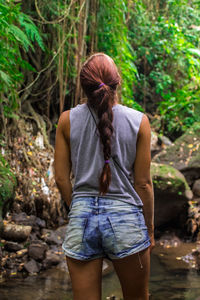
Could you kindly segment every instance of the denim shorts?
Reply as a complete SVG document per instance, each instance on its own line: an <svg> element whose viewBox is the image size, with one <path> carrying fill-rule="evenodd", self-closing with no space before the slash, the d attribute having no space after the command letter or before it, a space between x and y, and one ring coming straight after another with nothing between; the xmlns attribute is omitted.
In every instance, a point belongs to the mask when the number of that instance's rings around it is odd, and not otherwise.
<svg viewBox="0 0 200 300"><path fill-rule="evenodd" d="M144 219L142 208L119 200L115 200L102 197L82 197L73 199L70 206L69 221L66 232L66 236L64 241L62 247L66 256L81 260L89 260L104 257L112 260L122 258L141 251L150 246L150 241Z"/></svg>

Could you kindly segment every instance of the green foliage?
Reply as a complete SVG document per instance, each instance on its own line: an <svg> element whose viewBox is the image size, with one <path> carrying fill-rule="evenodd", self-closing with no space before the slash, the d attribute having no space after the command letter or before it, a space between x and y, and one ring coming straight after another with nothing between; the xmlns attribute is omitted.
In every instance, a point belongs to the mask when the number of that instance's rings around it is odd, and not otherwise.
<svg viewBox="0 0 200 300"><path fill-rule="evenodd" d="M189 90L185 87L173 93L173 92L164 95L164 101L161 102L159 106L159 110L161 114L162 119L164 122L163 131L166 131L172 134L173 133L175 134L180 132L181 133L185 131L195 122L200 120L199 114L195 113L195 108L199 103L199 98L197 98L197 94L193 94L193 90Z"/></svg>
<svg viewBox="0 0 200 300"><path fill-rule="evenodd" d="M36 26L30 18L29 16L21 12L19 16L19 23L24 30L25 30L26 36L30 39L29 41L29 46L34 50L33 46L30 44L30 40L33 42L37 41L38 44L40 48L44 51L45 49L43 42L43 41L37 27Z"/></svg>
<svg viewBox="0 0 200 300"><path fill-rule="evenodd" d="M11 172L10 167L9 165L1 154L0 155L0 206L2 206L4 201L11 197L13 195L15 186L16 186L16 179L13 173Z"/></svg>
<svg viewBox="0 0 200 300"><path fill-rule="evenodd" d="M44 46L40 36L37 28L30 18L26 15L21 12L21 8L20 4L15 4L14 0L6 1L0 0L0 37L1 35L0 44L0 104L2 113L7 117L15 117L15 112L18 107L18 95L17 90L22 82L23 78L23 69L29 69L34 70L29 64L28 62L23 60L22 57L21 50L28 51L30 47L33 51L34 49L32 42L37 41L39 46L44 50Z"/></svg>
<svg viewBox="0 0 200 300"><path fill-rule="evenodd" d="M16 117L15 113L19 106L18 92L23 82L25 70L35 71L28 61L22 58L22 53L29 51L35 52L36 56L34 65L41 67L44 77L48 74L49 86L41 85L44 91L50 95L55 84L55 90L59 89L69 103L73 103L74 96L78 97L76 91L76 78L80 60L84 60L85 53L90 54L90 41L94 42L92 49L105 52L113 58L119 68L122 78L121 95L122 101L125 105L152 113L161 114L162 132L174 138L181 134L196 121L200 119L200 28L199 24L200 12L199 1L193 0L189 2L185 0L154 0L150 1L144 0L112 0L86 1L85 6L79 18L80 1L75 2L70 6L71 0L39 1L37 11L33 9L33 2L24 0L22 13L20 1L8 0L10 1L0 0L0 108L5 117ZM81 36L82 31L79 27L84 17L85 21L87 36ZM46 50L45 64L41 55L37 57L37 47ZM39 95L43 92L37 90L40 85L37 80L36 88L37 92L32 88L32 95ZM79 41L83 46L83 54L79 57L78 51ZM95 14L92 10L97 5L97 25ZM45 39L44 46L40 31ZM31 20L38 19L37 25ZM42 101L48 97L43 94ZM54 78L58 78L59 87ZM44 104L42 104L42 113L44 113ZM92 23L94 30L89 30ZM97 36L91 38L90 33Z"/></svg>
<svg viewBox="0 0 200 300"><path fill-rule="evenodd" d="M136 64L139 74L139 78L136 87L136 99L142 104L144 108L151 112L157 108L161 116L163 133L168 133L172 136L176 136L185 131L187 127L191 126L200 117L196 112L196 107L200 104L199 99L200 77L199 71L200 67L199 32L197 31L199 22L200 10L198 5L193 1L189 4L185 0L177 1L174 0L161 2L156 0L148 3L145 0L141 1L136 1L132 13L132 20L135 20L130 24L129 33L132 46L135 50L137 57Z"/></svg>
<svg viewBox="0 0 200 300"><path fill-rule="evenodd" d="M133 92L133 85L136 81L137 69L134 63L136 58L135 53L130 44L128 37L128 29L126 24L127 6L127 1L119 0L100 0L99 6L98 19L98 33L98 50L103 52L111 56L117 65L120 71L122 79L122 102L128 106L137 108L141 111L141 107L134 101Z"/></svg>

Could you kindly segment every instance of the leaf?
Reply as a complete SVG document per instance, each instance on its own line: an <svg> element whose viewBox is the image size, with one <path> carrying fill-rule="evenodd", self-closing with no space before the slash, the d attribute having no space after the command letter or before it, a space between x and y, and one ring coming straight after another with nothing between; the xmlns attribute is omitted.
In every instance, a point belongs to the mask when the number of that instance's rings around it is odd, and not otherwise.
<svg viewBox="0 0 200 300"><path fill-rule="evenodd" d="M187 50L189 51L188 52L191 54L197 55L200 59L200 49L195 48L191 48Z"/></svg>
<svg viewBox="0 0 200 300"><path fill-rule="evenodd" d="M189 144L188 147L188 148L192 148L193 146L193 144Z"/></svg>
<svg viewBox="0 0 200 300"><path fill-rule="evenodd" d="M21 43L21 44L24 48L27 52L29 47L30 46L33 50L33 47L26 35L21 29L16 26L12 24L9 26L9 30L11 34L12 33L16 40Z"/></svg>
<svg viewBox="0 0 200 300"><path fill-rule="evenodd" d="M24 27L25 31L27 35L31 40L32 42L37 41L38 44L43 51L45 50L45 48L41 37L37 27L36 26L33 22L28 15L21 13L19 17L19 21L21 26Z"/></svg>
<svg viewBox="0 0 200 300"><path fill-rule="evenodd" d="M11 80L10 76L5 73L4 71L0 70L0 76L2 80L3 80L5 84L10 85L11 84Z"/></svg>

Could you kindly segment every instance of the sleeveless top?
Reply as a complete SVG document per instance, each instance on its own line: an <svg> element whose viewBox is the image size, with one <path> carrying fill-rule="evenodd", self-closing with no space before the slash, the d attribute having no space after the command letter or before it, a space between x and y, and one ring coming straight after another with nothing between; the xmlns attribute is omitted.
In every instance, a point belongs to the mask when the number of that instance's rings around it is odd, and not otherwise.
<svg viewBox="0 0 200 300"><path fill-rule="evenodd" d="M92 109L93 117L87 105L86 103L75 107L70 110L70 144L71 152L72 172L74 176L74 185L72 194L72 198L99 196L99 180L104 164L103 147L100 140L99 133L94 120L93 115L98 123L98 117ZM113 106L113 124L114 130L111 142L111 152L117 163L117 165L110 157L111 181L108 192L103 197L110 199L115 199L130 203L137 206L143 206L142 202L139 196L136 192L133 186L133 166L135 161L137 136L143 115L143 113L119 104Z"/></svg>

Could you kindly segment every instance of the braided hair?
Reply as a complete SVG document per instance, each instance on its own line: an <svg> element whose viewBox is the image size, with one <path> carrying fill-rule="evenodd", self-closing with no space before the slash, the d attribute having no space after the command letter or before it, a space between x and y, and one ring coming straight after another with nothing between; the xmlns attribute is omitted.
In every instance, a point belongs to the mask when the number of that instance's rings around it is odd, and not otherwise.
<svg viewBox="0 0 200 300"><path fill-rule="evenodd" d="M88 99L88 105L92 107L96 112L98 116L99 121L97 126L100 135L100 139L103 146L103 150L104 158L105 162L99 179L99 186L100 194L104 196L107 192L111 181L111 171L109 163L109 160L111 156L111 139L113 132L113 127L112 123L113 119L113 114L112 107L116 100L116 91L117 87L120 82L120 76L118 72L117 68L113 60L109 56L102 53L96 53L89 57L89 58L83 65L80 74L80 79L82 87Z"/></svg>

